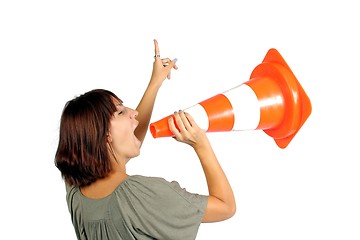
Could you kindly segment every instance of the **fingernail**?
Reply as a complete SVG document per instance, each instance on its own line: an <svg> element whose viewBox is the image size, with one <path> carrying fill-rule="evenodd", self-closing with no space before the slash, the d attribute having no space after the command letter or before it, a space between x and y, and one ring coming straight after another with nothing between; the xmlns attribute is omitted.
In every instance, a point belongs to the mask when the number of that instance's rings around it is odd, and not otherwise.
<svg viewBox="0 0 360 240"><path fill-rule="evenodd" d="M176 58L175 58L172 60L176 63L178 59Z"/></svg>

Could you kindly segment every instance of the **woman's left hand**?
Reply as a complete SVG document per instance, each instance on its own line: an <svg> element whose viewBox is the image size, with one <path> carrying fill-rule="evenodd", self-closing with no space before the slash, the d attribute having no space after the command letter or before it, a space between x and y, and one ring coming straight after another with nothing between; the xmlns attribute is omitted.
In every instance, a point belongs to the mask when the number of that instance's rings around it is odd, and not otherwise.
<svg viewBox="0 0 360 240"><path fill-rule="evenodd" d="M177 70L178 68L176 64L177 59L170 60L169 58L165 58L161 59L160 56L160 52L157 40L154 40L155 50L155 60L153 65L153 69L151 78L151 82L153 82L157 83L161 85L163 81L167 78L168 79L170 79L171 74L171 70L173 69Z"/></svg>

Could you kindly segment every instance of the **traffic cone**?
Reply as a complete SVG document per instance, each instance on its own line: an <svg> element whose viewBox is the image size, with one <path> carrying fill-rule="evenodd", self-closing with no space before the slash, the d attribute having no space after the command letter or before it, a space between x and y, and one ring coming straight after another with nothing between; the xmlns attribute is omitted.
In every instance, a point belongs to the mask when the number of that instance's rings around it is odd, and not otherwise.
<svg viewBox="0 0 360 240"><path fill-rule="evenodd" d="M285 61L276 49L270 49L267 53L262 63L257 66L253 71L248 81L220 94L214 96L184 110L192 116L197 124L203 129L209 132L240 131L243 130L262 130L273 139L280 148L286 148L307 119L311 113L312 108L310 100L300 84ZM150 124L150 132L154 138L174 136L168 126L168 118L174 115L170 115L160 120Z"/></svg>

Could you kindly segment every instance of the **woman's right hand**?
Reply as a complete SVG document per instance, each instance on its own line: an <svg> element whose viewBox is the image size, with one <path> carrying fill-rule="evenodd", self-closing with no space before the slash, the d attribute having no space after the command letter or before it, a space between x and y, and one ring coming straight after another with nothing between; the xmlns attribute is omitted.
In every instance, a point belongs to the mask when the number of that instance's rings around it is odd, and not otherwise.
<svg viewBox="0 0 360 240"><path fill-rule="evenodd" d="M190 114L184 112L180 110L179 112L175 112L173 117L168 118L169 123L169 127L171 131L174 135L174 137L177 141L185 143L191 145L195 149L199 148L204 145L209 143L205 131L198 126Z"/></svg>
<svg viewBox="0 0 360 240"><path fill-rule="evenodd" d="M232 189L222 168L213 150L204 130L200 128L189 114L182 111L174 113L175 123L173 117L169 117L169 125L170 129L175 136L175 139L181 142L187 143L193 147L198 156L205 174L209 192L207 208L203 217L202 222L213 222L222 221L231 217L236 213L236 205L234 196Z"/></svg>

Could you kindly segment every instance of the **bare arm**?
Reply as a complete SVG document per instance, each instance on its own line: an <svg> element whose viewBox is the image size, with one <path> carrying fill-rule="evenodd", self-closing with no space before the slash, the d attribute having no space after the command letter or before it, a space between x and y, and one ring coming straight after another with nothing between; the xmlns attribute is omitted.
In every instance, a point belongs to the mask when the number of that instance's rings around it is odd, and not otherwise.
<svg viewBox="0 0 360 240"><path fill-rule="evenodd" d="M203 218L202 222L214 222L226 220L234 215L236 210L236 205L234 195L232 189L222 168L218 161L204 130L200 129L189 114L185 114L184 112L174 114L176 123L179 129L176 128L173 119L169 117L169 126L172 132L174 133L176 140L189 144L193 147L201 163L206 179L209 193L207 209Z"/></svg>
<svg viewBox="0 0 360 240"><path fill-rule="evenodd" d="M172 61L168 58L160 59L160 53L158 45L158 42L154 39L155 51L155 59L153 66L153 69L150 81L145 91L143 96L138 105L136 109L139 113L137 119L139 121L139 125L136 130L135 133L138 139L143 142L147 132L154 105L157 94L159 89L166 78L170 79L170 73L172 68L177 69L177 66L175 65L176 61Z"/></svg>

